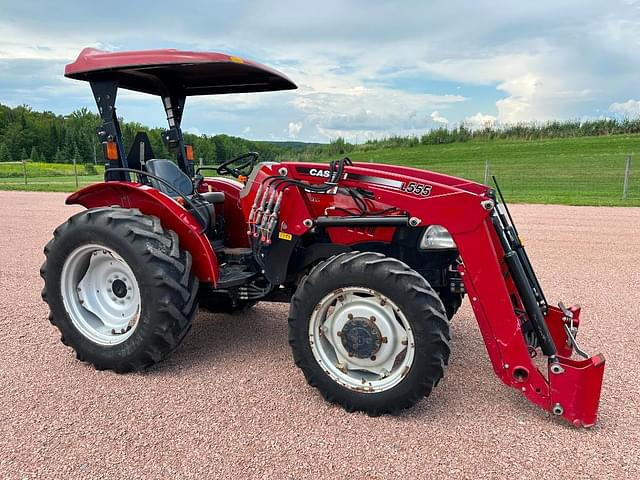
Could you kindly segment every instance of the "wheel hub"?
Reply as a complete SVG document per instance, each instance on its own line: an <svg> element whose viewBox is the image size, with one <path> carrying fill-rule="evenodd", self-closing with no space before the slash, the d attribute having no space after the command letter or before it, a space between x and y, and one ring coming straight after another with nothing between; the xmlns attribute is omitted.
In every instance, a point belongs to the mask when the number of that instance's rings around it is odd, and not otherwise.
<svg viewBox="0 0 640 480"><path fill-rule="evenodd" d="M89 244L78 247L68 257L61 273L61 292L66 310L77 329L87 338L100 345L114 345L122 342L131 336L137 325L141 311L141 299L140 290L134 273L129 265L114 251L104 246Z"/></svg>
<svg viewBox="0 0 640 480"><path fill-rule="evenodd" d="M116 297L120 298L124 298L126 295L128 290L126 285L122 280L118 279L114 280L111 287L113 292Z"/></svg>
<svg viewBox="0 0 640 480"><path fill-rule="evenodd" d="M379 329L374 322L375 317L369 318L352 318L346 323L338 334L341 338L341 342L350 357L354 356L358 358L370 358L379 350L382 343L382 335Z"/></svg>
<svg viewBox="0 0 640 480"><path fill-rule="evenodd" d="M372 289L354 286L341 288L333 291L320 300L311 316L309 324L309 340L312 353L318 363L332 379L341 385L354 391L372 393L388 390L401 382L414 360L415 346L410 325L403 313L393 301Z"/></svg>

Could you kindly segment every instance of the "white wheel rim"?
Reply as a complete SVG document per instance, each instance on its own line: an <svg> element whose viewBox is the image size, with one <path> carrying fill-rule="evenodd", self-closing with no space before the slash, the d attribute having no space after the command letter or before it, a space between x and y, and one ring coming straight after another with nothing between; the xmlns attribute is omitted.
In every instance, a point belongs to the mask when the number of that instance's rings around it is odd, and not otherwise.
<svg viewBox="0 0 640 480"><path fill-rule="evenodd" d="M108 346L122 343L132 335L138 324L141 308L140 290L134 273L124 260L112 249L98 244L87 244L74 249L64 262L61 277L61 293L65 308L73 324L82 335L96 344Z"/></svg>
<svg viewBox="0 0 640 480"><path fill-rule="evenodd" d="M310 318L308 335L311 350L320 367L337 383L352 390L365 393L378 393L393 388L401 382L409 371L415 358L415 342L411 327L405 316L395 303L375 290L359 287L346 287L334 291L325 296L316 306Z"/></svg>

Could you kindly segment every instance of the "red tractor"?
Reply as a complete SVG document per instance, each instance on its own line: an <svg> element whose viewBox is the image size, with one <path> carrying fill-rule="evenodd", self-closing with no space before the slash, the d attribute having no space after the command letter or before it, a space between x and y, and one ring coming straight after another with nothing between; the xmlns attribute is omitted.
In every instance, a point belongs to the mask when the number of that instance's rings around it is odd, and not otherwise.
<svg viewBox="0 0 640 480"><path fill-rule="evenodd" d="M352 163L347 157L327 164L287 162L259 162L258 154L252 151L216 166L216 176L201 175L212 167L194 168L192 148L184 143L181 122L186 96L296 89L287 77L265 66L224 54L163 50L110 53L87 49L64 71L67 77L89 81L103 122L97 132L105 152L105 180L71 194L66 202L87 207L57 228L45 251L43 299L49 304L51 322L62 332L62 341L74 349L79 359L121 373L143 369L164 360L187 335L199 306L218 313L246 309L260 301L289 302L289 340L296 365L327 400L374 416L410 407L429 394L442 377L451 352L450 321L467 293L495 371L504 383L521 391L530 401L580 427L595 424L604 369L604 356L589 357L575 344L581 308L548 305L499 190L467 180L428 171L392 165ZM115 108L118 87L160 96L170 125L162 139L176 154L176 162L155 158L147 135L139 133L126 154ZM546 361L540 368L531 358L543 354Z"/></svg>

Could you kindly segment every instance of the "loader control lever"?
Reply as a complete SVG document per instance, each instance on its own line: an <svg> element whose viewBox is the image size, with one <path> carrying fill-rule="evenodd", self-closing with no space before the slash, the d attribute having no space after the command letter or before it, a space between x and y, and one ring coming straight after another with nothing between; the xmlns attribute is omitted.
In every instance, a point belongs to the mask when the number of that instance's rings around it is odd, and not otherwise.
<svg viewBox="0 0 640 480"><path fill-rule="evenodd" d="M573 350L579 355L586 359L590 356L578 346L576 338L578 329L576 322L575 323L573 312L562 303L564 302L559 302L558 305L559 309L562 311L564 318L564 322L563 326L566 334L568 343L572 346Z"/></svg>

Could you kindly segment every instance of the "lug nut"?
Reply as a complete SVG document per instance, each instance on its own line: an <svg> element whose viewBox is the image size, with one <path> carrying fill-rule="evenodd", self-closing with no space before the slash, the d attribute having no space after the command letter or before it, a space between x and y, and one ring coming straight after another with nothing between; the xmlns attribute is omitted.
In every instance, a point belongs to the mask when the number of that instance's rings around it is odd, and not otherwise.
<svg viewBox="0 0 640 480"><path fill-rule="evenodd" d="M349 320L353 320L353 316L350 312L348 315L348 318Z"/></svg>
<svg viewBox="0 0 640 480"><path fill-rule="evenodd" d="M375 361L377 357L375 356L377 355L372 355L370 358L371 361Z"/></svg>

